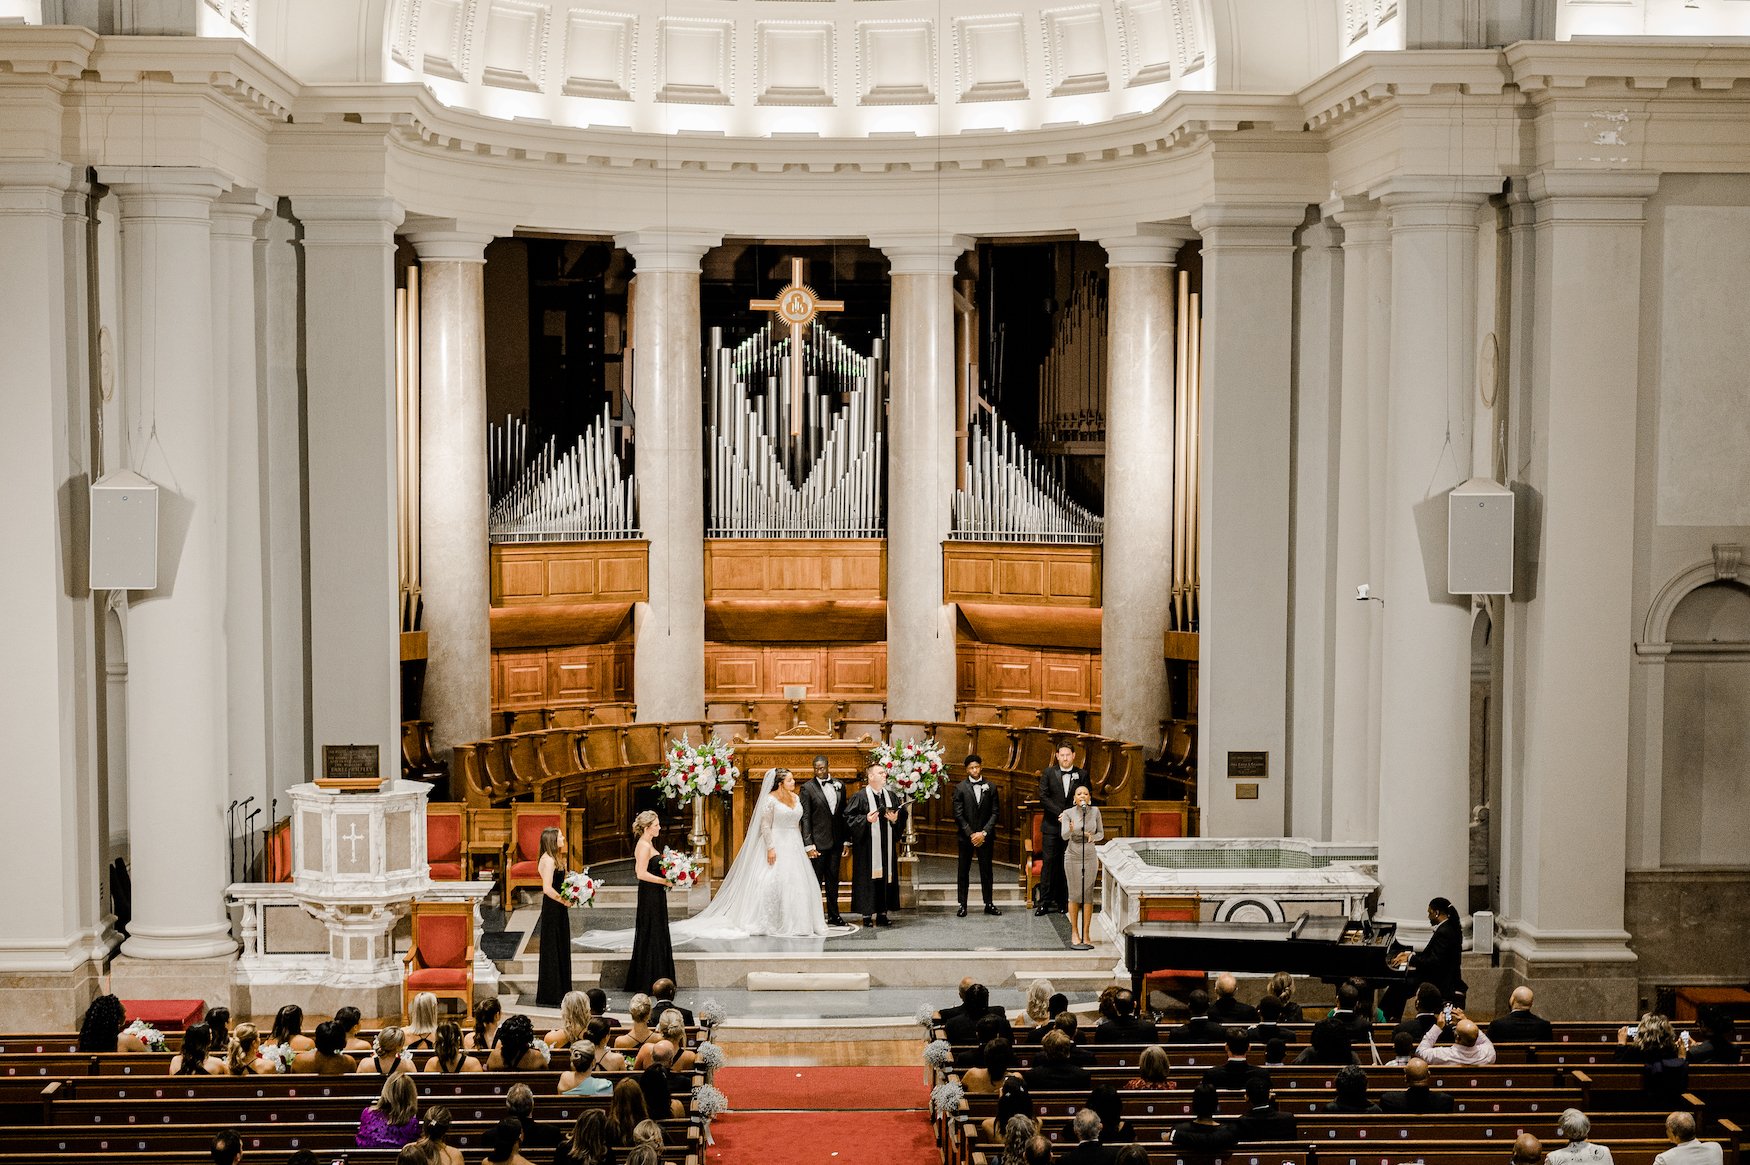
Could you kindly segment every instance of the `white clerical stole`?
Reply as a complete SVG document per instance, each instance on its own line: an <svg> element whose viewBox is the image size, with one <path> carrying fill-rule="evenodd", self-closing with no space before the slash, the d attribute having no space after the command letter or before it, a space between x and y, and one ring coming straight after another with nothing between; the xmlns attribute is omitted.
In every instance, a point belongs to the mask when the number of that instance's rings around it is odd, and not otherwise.
<svg viewBox="0 0 1750 1165"><path fill-rule="evenodd" d="M876 880L885 880L886 871L885 867L888 823L884 815L887 807L886 794L884 790L880 792L870 792L869 799L871 809L878 815L869 832L872 852L871 861L871 877Z"/></svg>

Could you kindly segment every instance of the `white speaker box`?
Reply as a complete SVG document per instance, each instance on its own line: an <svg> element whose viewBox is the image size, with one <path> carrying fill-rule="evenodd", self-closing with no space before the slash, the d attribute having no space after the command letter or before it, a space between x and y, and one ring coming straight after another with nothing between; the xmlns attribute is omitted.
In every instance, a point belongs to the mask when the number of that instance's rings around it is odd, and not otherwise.
<svg viewBox="0 0 1750 1165"><path fill-rule="evenodd" d="M90 487L90 534L89 583L91 590L149 590L157 588L158 530L158 486L133 471L121 470L106 475Z"/></svg>
<svg viewBox="0 0 1750 1165"><path fill-rule="evenodd" d="M1478 911L1472 914L1472 952L1479 955L1493 954L1495 945L1495 917L1492 911Z"/></svg>
<svg viewBox="0 0 1750 1165"><path fill-rule="evenodd" d="M1449 495L1447 559L1449 595L1511 594L1513 581L1514 495L1509 488L1486 478L1473 478L1454 488Z"/></svg>

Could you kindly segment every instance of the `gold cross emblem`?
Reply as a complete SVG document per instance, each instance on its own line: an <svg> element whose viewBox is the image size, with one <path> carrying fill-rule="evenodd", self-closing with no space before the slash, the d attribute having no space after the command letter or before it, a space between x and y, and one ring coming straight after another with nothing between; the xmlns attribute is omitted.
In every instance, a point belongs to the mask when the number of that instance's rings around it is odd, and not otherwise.
<svg viewBox="0 0 1750 1165"><path fill-rule="evenodd" d="M753 310L774 312L790 329L789 371L791 403L791 436L799 436L803 411L803 397L805 389L805 363L802 357L804 331L818 313L844 311L844 302L820 299L813 290L804 283L804 260L792 257L790 283L780 290L775 299L750 301L749 307Z"/></svg>

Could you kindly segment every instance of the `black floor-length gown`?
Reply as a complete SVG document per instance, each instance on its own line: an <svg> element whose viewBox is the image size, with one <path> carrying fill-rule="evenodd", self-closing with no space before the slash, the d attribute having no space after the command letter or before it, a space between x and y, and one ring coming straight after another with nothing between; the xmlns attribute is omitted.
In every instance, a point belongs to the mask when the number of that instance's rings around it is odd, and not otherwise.
<svg viewBox="0 0 1750 1165"><path fill-rule="evenodd" d="M676 977L667 910L666 885L639 879L634 940L625 986L626 991L648 993L656 979ZM660 877L660 855L652 853L646 872Z"/></svg>
<svg viewBox="0 0 1750 1165"><path fill-rule="evenodd" d="M565 994L573 990L572 975L570 911L563 903L543 894L541 901L539 963L536 1005L544 1007L559 1007ZM552 877L552 889L558 892L567 872L556 865Z"/></svg>

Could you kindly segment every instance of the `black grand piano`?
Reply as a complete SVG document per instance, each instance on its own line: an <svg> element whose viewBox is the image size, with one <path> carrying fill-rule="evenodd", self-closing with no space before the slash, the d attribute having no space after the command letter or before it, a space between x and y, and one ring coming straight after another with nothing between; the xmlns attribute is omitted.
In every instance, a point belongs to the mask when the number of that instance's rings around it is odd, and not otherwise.
<svg viewBox="0 0 1750 1165"><path fill-rule="evenodd" d="M1335 982L1357 975L1378 987L1405 981L1409 972L1391 967L1387 961L1402 948L1395 941L1396 924L1355 921L1338 917L1303 914L1293 921L1265 922L1166 921L1134 923L1124 928L1125 962L1131 972L1133 991L1140 1002L1144 974L1161 969L1270 972L1285 971Z"/></svg>

